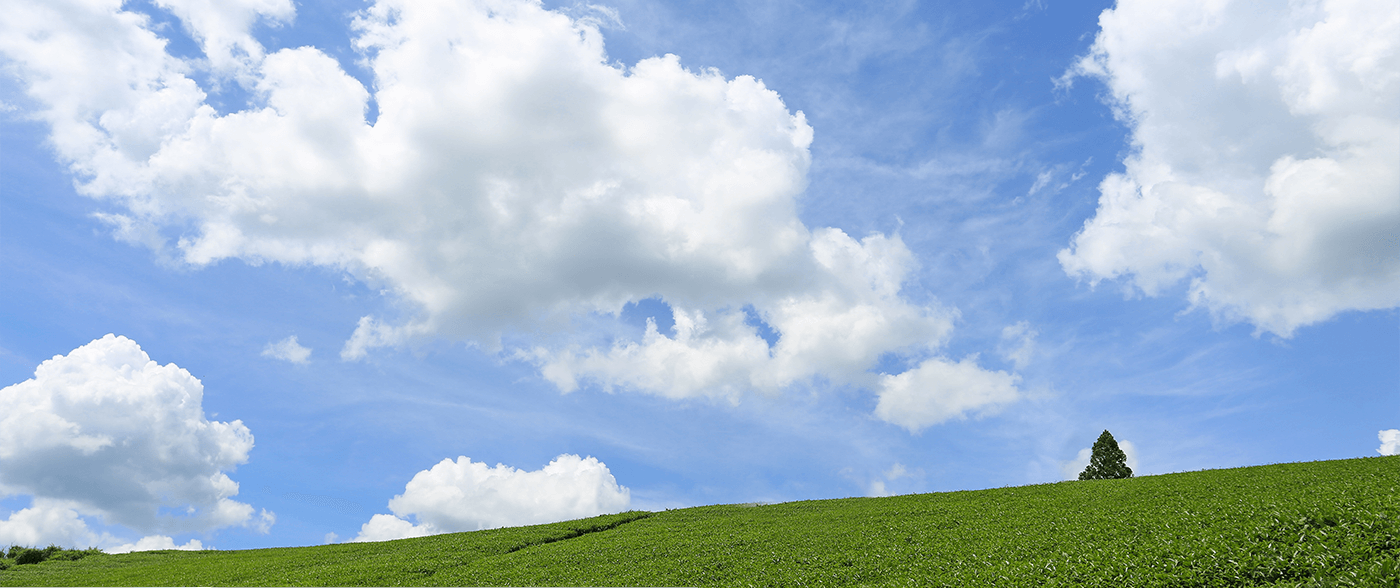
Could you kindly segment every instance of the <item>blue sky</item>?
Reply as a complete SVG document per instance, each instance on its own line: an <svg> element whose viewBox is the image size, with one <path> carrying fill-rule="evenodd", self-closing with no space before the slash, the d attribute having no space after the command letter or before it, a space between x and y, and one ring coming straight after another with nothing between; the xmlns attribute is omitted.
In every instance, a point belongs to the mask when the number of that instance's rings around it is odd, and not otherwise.
<svg viewBox="0 0 1400 588"><path fill-rule="evenodd" d="M1102 429L1123 441L1138 475L1396 453L1400 422L1400 170L1400 10L1384 2L1199 8L1194 2L942 2L938 3L660 2L231 2L216 8L180 1L2 3L0 111L0 386L0 543L237 549L397 537L553 520L621 510L963 490L1073 479Z"/></svg>

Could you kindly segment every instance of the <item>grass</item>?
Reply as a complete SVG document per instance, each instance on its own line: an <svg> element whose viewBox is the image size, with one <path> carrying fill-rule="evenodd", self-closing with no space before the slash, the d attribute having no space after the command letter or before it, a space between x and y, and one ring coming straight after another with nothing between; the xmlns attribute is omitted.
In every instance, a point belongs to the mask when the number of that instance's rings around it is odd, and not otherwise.
<svg viewBox="0 0 1400 588"><path fill-rule="evenodd" d="M0 572L0 585L521 585L774 586L1099 586L1224 587L1247 586L1400 586L1400 456L1204 471L1137 478L892 497L808 501L762 506L709 506L652 513L633 512L560 523L375 543L235 551L147 552L17 565Z"/></svg>

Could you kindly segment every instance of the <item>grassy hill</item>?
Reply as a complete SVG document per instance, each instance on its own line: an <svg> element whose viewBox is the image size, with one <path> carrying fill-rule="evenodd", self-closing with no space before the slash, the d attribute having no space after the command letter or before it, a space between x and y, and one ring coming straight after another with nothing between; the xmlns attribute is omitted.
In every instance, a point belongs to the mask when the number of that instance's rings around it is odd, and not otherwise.
<svg viewBox="0 0 1400 588"><path fill-rule="evenodd" d="M561 523L373 543L235 551L149 552L17 565L0 572L0 585L384 585L907 586L1400 586L1400 456L1192 472L1121 480L1074 482L964 492L797 502L762 506L707 506L654 513L632 512Z"/></svg>

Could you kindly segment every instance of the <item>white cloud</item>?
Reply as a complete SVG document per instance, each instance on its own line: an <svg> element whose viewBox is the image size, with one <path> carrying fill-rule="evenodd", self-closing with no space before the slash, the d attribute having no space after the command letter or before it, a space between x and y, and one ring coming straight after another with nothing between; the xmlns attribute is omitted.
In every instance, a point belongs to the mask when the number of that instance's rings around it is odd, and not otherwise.
<svg viewBox="0 0 1400 588"><path fill-rule="evenodd" d="M885 480L877 479L871 482L868 489L867 494L868 497L883 497L891 495L886 488Z"/></svg>
<svg viewBox="0 0 1400 588"><path fill-rule="evenodd" d="M143 532L183 533L240 525L265 532L275 519L272 514L234 500L239 486L224 473L245 462L254 438L242 422L207 421L202 410L203 387L199 380L174 364L158 365L131 339L109 335L41 363L32 379L0 389L0 406L7 408L0 416L0 495L31 495L35 505L12 515L0 528L14 537L28 529L71 545L106 538L91 536L80 516L100 516L107 524L117 524Z"/></svg>
<svg viewBox="0 0 1400 588"><path fill-rule="evenodd" d="M1006 360L1012 362L1016 369L1023 369L1029 362L1035 351L1035 339L1039 333L1030 327L1029 322L1021 321L1003 328L1001 336L1001 341L998 347L998 353Z"/></svg>
<svg viewBox="0 0 1400 588"><path fill-rule="evenodd" d="M155 4L175 13L200 46L214 72L247 78L264 55L263 47L249 33L250 27L260 19L271 24L289 23L296 13L291 0L221 0L215 3L204 0L155 0Z"/></svg>
<svg viewBox="0 0 1400 588"><path fill-rule="evenodd" d="M179 550L196 551L205 549L201 541L192 538L183 545L177 545L171 537L160 535L144 537L134 543L121 545L103 550L108 553L116 554L140 551L167 550Z"/></svg>
<svg viewBox="0 0 1400 588"><path fill-rule="evenodd" d="M1074 460L1061 464L1061 471L1065 480L1077 480L1079 475L1086 469L1092 459L1092 447L1081 449ZM1118 439L1117 442L1120 449L1124 451L1127 465L1133 472L1135 476L1141 474L1138 469L1138 453L1134 444L1129 441Z"/></svg>
<svg viewBox="0 0 1400 588"><path fill-rule="evenodd" d="M883 420L908 429L912 432L955 418L965 418L970 411L988 415L1000 406L1014 401L1020 396L1015 385L1020 381L1019 376L1000 371L985 370L977 366L975 354L955 363L941 358L928 359L915 368L900 374L882 376L878 390L879 400L874 414Z"/></svg>
<svg viewBox="0 0 1400 588"><path fill-rule="evenodd" d="M1091 461L1092 455L1092 448L1084 448L1079 451L1075 459L1061 464L1061 472L1065 480L1077 480L1080 473L1082 473Z"/></svg>
<svg viewBox="0 0 1400 588"><path fill-rule="evenodd" d="M1246 321L1282 337L1344 311L1392 308L1400 304L1400 257L1395 256L1400 223L1400 61L1400 7L1390 0L1336 0L1278 3L1123 0L1100 16L1101 30L1090 53L1071 74L1096 76L1107 84L1116 113L1131 128L1134 153L1124 160L1126 170L1103 179L1098 212L1058 257L1068 274L1091 281L1122 278L1150 297L1189 279L1189 301L1224 321Z"/></svg>
<svg viewBox="0 0 1400 588"><path fill-rule="evenodd" d="M0 26L0 52L53 129L53 146L80 179L80 192L110 203L112 211L98 214L119 236L198 266L228 258L337 268L388 293L405 313L398 319L364 316L340 353L348 361L429 335L464 339L533 363L565 392L583 381L677 397L736 397L747 390L771 391L814 378L868 387L879 381L870 371L884 353L927 354L947 340L956 312L900 295L916 263L898 235L849 236L834 228L808 228L798 219L796 197L805 189L813 130L758 79L683 68L675 55L646 59L626 68L608 62L596 14L575 19L527 0L473 2L380 0L355 19L354 38L376 80L373 95L329 56L310 46L264 54L246 30L255 20L289 21L294 15L283 0L249 0L224 8L165 0L201 41L212 67L228 69L261 103L220 116L186 73L199 65L171 57L143 17L110 3L17 3ZM654 297L673 306L678 331L604 343L577 325L591 317L617 315L627 303ZM743 318L749 307L780 335L771 348ZM372 97L380 114L372 125L364 117Z"/></svg>
<svg viewBox="0 0 1400 588"><path fill-rule="evenodd" d="M0 520L0 545L44 546L53 544L77 548L92 547L114 543L114 539L107 535L98 535L91 530L78 512L63 501L35 498L31 507L12 512L6 520Z"/></svg>
<svg viewBox="0 0 1400 588"><path fill-rule="evenodd" d="M523 471L501 464L491 467L462 456L455 461L447 458L428 470L421 471L406 485L405 492L390 500L389 508L395 515L377 514L364 524L354 541L378 541L445 533L554 522L625 511L630 503L630 490L620 486L605 464L594 458L563 453L539 471Z"/></svg>
<svg viewBox="0 0 1400 588"><path fill-rule="evenodd" d="M297 364L307 364L312 350L299 344L296 336L290 336L286 339L273 343L269 343L262 352L262 356L286 361Z"/></svg>
<svg viewBox="0 0 1400 588"><path fill-rule="evenodd" d="M448 531L438 531L425 525L416 525L409 521L390 514L375 514L367 523L363 524L359 533L351 542L365 542L384 541L416 537L421 537Z"/></svg>
<svg viewBox="0 0 1400 588"><path fill-rule="evenodd" d="M1377 448L1377 452L1384 456L1400 455L1400 429L1392 429L1388 430L1383 430L1378 432L1378 437L1382 444Z"/></svg>
<svg viewBox="0 0 1400 588"><path fill-rule="evenodd" d="M872 497L880 497L893 495L893 493L887 489L887 482L893 482L903 478L913 476L901 463L896 462L889 470L882 472L881 477L878 477L870 482L867 487L867 496Z"/></svg>
<svg viewBox="0 0 1400 588"><path fill-rule="evenodd" d="M680 397L704 394L734 398L744 390L774 391L819 374L838 382L869 386L876 383L876 375L867 371L880 355L891 350L930 348L940 343L951 330L951 313L912 305L898 296L900 285L912 265L912 256L897 237L872 236L858 242L835 228L815 231L810 245L813 256L833 283L818 291L786 296L758 309L765 323L782 335L771 347L736 308L707 313L673 305L673 336L663 335L650 323L641 343L622 340L608 349L567 350L552 354L541 350L543 374L566 392L575 388L580 377Z"/></svg>
<svg viewBox="0 0 1400 588"><path fill-rule="evenodd" d="M31 507L12 512L6 520L0 520L0 545L15 545L41 547L49 544L79 549L97 546L108 553L122 553L163 549L204 550L202 542L193 538L184 545L176 545L170 536L156 535L143 537L132 543L126 543L108 533L97 533L90 529L74 502L35 497Z"/></svg>

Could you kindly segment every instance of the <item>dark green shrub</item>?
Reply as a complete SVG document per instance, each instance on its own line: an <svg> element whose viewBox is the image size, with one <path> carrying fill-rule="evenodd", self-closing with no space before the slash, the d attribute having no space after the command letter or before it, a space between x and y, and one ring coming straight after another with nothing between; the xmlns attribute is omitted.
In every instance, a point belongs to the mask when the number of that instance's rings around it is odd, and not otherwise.
<svg viewBox="0 0 1400 588"><path fill-rule="evenodd" d="M32 564L50 560L63 561L75 561L93 553L102 553L93 547L86 550L68 550L52 544L43 549L12 546L8 554L14 565Z"/></svg>
<svg viewBox="0 0 1400 588"><path fill-rule="evenodd" d="M15 563L21 565L38 563L44 561L49 555L46 550L27 548L19 548L18 554L13 557ZM14 553L14 548L10 551Z"/></svg>
<svg viewBox="0 0 1400 588"><path fill-rule="evenodd" d="M84 550L68 549L60 549L49 557L48 560L55 561L76 561L88 556L105 553L96 548L89 548Z"/></svg>

